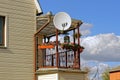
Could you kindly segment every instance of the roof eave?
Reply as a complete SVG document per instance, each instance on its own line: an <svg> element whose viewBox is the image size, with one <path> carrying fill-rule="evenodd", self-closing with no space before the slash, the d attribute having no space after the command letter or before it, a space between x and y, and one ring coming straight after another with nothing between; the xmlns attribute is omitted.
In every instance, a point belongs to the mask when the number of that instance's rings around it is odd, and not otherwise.
<svg viewBox="0 0 120 80"><path fill-rule="evenodd" d="M38 0L34 0L36 7L38 13L36 14L38 15L43 14L42 7L41 9L40 2Z"/></svg>

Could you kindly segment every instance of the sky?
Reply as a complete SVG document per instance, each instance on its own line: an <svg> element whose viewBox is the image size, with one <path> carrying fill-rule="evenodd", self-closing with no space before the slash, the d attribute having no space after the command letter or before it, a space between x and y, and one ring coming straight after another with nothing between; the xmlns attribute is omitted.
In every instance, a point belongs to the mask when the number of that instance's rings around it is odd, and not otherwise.
<svg viewBox="0 0 120 80"><path fill-rule="evenodd" d="M92 63L92 61L96 62L96 61L103 64L106 64L112 67L120 65L120 31L119 33L120 27L120 0L39 0L40 4L44 14L45 14L50 11L54 14L55 14L59 12L64 12L68 13L71 17L80 20L82 20L83 23L80 30L83 36L81 39L81 46L82 44L85 48L85 49L81 55L82 60L84 60L83 62L90 64Z"/></svg>

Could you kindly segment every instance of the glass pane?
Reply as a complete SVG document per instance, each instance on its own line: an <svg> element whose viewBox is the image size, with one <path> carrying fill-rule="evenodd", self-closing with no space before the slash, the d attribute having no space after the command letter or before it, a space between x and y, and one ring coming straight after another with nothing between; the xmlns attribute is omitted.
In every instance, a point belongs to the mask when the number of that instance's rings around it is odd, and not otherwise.
<svg viewBox="0 0 120 80"><path fill-rule="evenodd" d="M66 53L61 53L59 54L60 58L60 67L66 67Z"/></svg>
<svg viewBox="0 0 120 80"><path fill-rule="evenodd" d="M52 66L52 56L51 55L47 55L46 58L46 66Z"/></svg>
<svg viewBox="0 0 120 80"><path fill-rule="evenodd" d="M3 44L3 40L4 34L3 35L4 31L4 17L0 16L0 44Z"/></svg>
<svg viewBox="0 0 120 80"><path fill-rule="evenodd" d="M68 53L67 51L67 62L68 60L67 65L68 67L72 67L73 66L74 56L74 52L73 51L69 51Z"/></svg>
<svg viewBox="0 0 120 80"><path fill-rule="evenodd" d="M56 55L53 55L53 66L56 66Z"/></svg>

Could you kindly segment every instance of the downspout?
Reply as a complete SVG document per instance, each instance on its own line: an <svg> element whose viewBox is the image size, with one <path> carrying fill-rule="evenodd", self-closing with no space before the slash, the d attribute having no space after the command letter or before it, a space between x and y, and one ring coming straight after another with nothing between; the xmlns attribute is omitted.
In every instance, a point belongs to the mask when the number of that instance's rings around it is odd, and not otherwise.
<svg viewBox="0 0 120 80"><path fill-rule="evenodd" d="M39 29L38 29L34 35L34 80L37 80L36 71L37 67L36 64L37 66L36 62L37 56L36 57L37 49L37 45L36 47L37 43L36 44L37 41L36 40L38 33L44 29L50 22L51 21L51 17L52 16L48 15L48 21Z"/></svg>

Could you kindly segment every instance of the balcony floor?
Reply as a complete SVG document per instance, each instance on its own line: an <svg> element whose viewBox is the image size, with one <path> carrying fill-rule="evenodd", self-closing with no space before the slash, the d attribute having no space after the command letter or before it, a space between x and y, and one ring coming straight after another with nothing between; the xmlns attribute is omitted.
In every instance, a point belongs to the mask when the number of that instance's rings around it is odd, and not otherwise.
<svg viewBox="0 0 120 80"><path fill-rule="evenodd" d="M41 68L37 70L36 73L37 74L44 74L51 73L64 72L69 72L82 73L88 73L86 71L82 71L79 69L66 68Z"/></svg>

